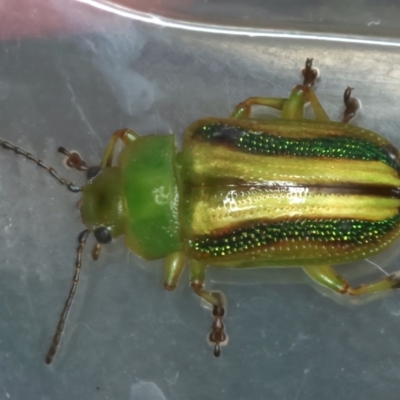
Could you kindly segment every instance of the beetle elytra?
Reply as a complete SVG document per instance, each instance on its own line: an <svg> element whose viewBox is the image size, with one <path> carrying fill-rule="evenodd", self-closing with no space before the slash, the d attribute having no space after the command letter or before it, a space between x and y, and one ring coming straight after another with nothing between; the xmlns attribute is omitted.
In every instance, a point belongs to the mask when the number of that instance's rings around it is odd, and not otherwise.
<svg viewBox="0 0 400 400"><path fill-rule="evenodd" d="M73 281L45 361L50 365L57 350L79 279L83 250L89 234L93 233L97 242L92 253L94 259L99 258L101 246L122 235L128 248L144 259L165 258L164 288L171 290L175 288L186 265L190 268L190 284L196 294L212 306L214 321L208 338L214 347L214 356L220 356L220 347L227 339L223 322L227 300L221 292L206 290L203 286L208 265L224 268L278 267L283 266L302 267L313 280L339 293L357 295L389 290L400 286L400 276L394 274L371 284L353 287L333 270L332 266L368 257L389 247L400 236L400 159L398 150L387 140L374 132L348 124L359 108L361 103L351 95L352 89L347 87L344 94L345 111L341 122L331 122L312 88L319 75L308 58L303 72L303 83L295 87L288 98L250 98L238 104L229 118L206 118L195 122L186 129L181 152L176 150L175 135L158 135L140 136L130 129L116 130L107 146L100 166L90 167L74 152L58 148L67 158L68 166L87 172L87 183L81 188L59 176L53 169L31 154L7 141L0 140L1 146L27 158L46 170L72 192L82 192L80 210L85 229L79 236ZM280 118L251 118L251 108L256 105L280 110ZM316 119L304 119L304 106L310 103ZM125 146L118 156L117 164L113 162L117 141L122 141Z"/></svg>

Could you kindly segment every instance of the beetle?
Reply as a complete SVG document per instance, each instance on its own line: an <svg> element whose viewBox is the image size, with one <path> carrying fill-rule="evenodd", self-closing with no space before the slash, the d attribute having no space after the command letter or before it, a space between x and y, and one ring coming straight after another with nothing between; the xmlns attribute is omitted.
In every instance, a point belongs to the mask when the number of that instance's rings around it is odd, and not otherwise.
<svg viewBox="0 0 400 400"><path fill-rule="evenodd" d="M79 236L73 281L45 360L50 365L57 350L77 287L82 263L82 254L89 234L93 233L96 240L92 255L95 260L100 256L100 247L123 235L128 249L145 259L165 258L164 288L174 290L186 265L190 267L190 285L195 293L212 306L213 322L208 340L214 345L214 355L219 356L227 338L223 321L226 305L224 293L204 289L206 269L210 265L223 268L287 267L302 267L313 280L337 293L359 295L388 290L400 287L400 275L394 274L372 283L353 288L332 266L365 258L380 252L392 244L400 235L400 159L398 150L386 139L374 132L348 124L361 105L348 87L344 93L345 110L341 122L331 122L312 88L320 75L311 58L307 59L302 73L303 83L295 87L288 98L272 98L252 97L238 104L229 118L207 118L194 122L186 130L181 151L177 152L174 134L141 136L129 129L118 130L112 135L99 166L89 167L77 152L60 147L58 151L65 155L67 166L86 172L88 183L80 187L63 178L51 167L30 153L4 140L0 141L1 146L27 158L46 170L72 192L81 192L80 211L85 228ZM251 118L252 107L257 105L280 110L280 118ZM304 119L304 108L309 102L316 119ZM125 146L114 163L116 145L120 140Z"/></svg>

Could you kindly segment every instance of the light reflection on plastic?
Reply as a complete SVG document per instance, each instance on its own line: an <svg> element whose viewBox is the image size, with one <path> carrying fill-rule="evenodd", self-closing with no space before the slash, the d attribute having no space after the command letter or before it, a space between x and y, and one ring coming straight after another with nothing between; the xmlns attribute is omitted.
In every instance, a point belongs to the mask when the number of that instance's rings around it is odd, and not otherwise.
<svg viewBox="0 0 400 400"><path fill-rule="evenodd" d="M241 28L218 25L206 24L199 24L165 18L152 14L135 11L129 8L114 4L107 1L85 0L75 0L77 1L97 8L109 12L125 17L165 27L201 32L230 35L240 35L254 37L287 38L292 39L313 40L346 43L351 43L369 45L375 45L396 47L400 47L400 43L393 41L374 39L367 39L362 37L350 36L332 36L302 33L271 31L261 29Z"/></svg>

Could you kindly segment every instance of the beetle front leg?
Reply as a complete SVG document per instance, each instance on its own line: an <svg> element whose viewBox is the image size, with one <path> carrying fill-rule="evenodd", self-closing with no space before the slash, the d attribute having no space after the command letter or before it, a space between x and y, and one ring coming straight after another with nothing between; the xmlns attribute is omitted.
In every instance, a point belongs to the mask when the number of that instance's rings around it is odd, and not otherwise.
<svg viewBox="0 0 400 400"><path fill-rule="evenodd" d="M400 275L396 274L389 275L387 277L372 283L353 288L345 279L334 271L332 267L324 265L322 266L312 266L303 268L308 275L316 282L340 294L359 295L369 294L393 289L400 288Z"/></svg>
<svg viewBox="0 0 400 400"><path fill-rule="evenodd" d="M175 289L183 272L187 259L183 252L177 252L173 253L166 257L165 261L164 270L164 288L171 291Z"/></svg>
<svg viewBox="0 0 400 400"><path fill-rule="evenodd" d="M215 319L212 325L212 330L208 337L210 342L214 344L214 356L219 357L221 352L220 345L226 342L227 336L224 330L225 328L222 319L225 314L226 299L223 293L214 291L210 292L203 289L206 269L207 265L195 260L190 260L191 286L197 295L203 299L213 307L212 313Z"/></svg>
<svg viewBox="0 0 400 400"><path fill-rule="evenodd" d="M116 144L119 138L125 145L127 145L135 141L139 136L137 133L130 129L122 129L114 132L108 144L103 156L100 166L103 168L112 166L112 163Z"/></svg>

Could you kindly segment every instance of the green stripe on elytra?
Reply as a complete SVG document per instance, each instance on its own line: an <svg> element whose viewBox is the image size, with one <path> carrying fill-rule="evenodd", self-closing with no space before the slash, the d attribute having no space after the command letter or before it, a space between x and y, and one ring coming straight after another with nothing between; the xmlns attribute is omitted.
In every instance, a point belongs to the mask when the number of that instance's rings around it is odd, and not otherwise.
<svg viewBox="0 0 400 400"><path fill-rule="evenodd" d="M357 138L341 136L331 137L300 138L298 139L274 135L261 131L251 130L223 123L215 123L198 127L194 133L194 136L199 136L209 141L229 145L246 152L271 155L293 156L319 158L319 157L351 159L369 161L380 161L399 171L400 167L396 159L389 154L387 150L366 140Z"/></svg>
<svg viewBox="0 0 400 400"><path fill-rule="evenodd" d="M340 243L355 244L361 245L371 243L388 233L400 223L400 213L393 217L379 221L371 221L351 219L325 219L317 220L305 219L289 220L281 222L257 222L253 224L235 228L225 233L212 236L203 235L189 241L189 246L194 250L213 257L223 256L248 251L262 247L297 240L330 244Z"/></svg>

